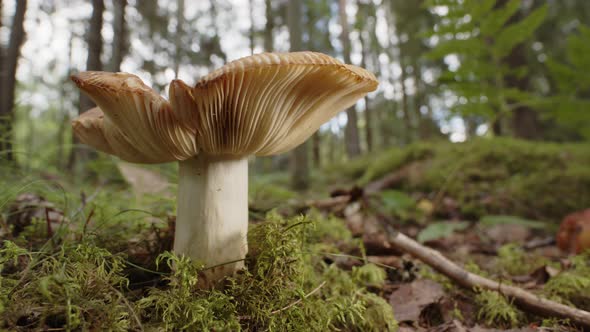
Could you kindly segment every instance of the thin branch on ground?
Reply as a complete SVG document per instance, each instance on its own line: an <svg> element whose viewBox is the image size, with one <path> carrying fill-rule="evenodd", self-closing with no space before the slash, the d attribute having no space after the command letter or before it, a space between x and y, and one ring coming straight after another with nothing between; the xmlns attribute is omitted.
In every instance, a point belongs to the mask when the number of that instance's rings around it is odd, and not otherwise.
<svg viewBox="0 0 590 332"><path fill-rule="evenodd" d="M545 317L555 317L569 319L572 323L584 326L590 329L590 312L585 311L546 299L517 287L503 284L467 271L445 257L441 253L437 251L422 245L405 235L395 230L389 225L385 225L391 245L415 257L463 287L470 289L478 288L496 291L509 298L513 299L515 304L524 310Z"/></svg>

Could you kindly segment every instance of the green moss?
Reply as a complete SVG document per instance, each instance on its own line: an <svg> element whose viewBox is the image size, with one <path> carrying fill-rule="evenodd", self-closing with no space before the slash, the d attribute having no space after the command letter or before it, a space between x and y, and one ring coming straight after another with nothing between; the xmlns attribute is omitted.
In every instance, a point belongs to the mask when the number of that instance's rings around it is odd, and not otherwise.
<svg viewBox="0 0 590 332"><path fill-rule="evenodd" d="M586 144L559 144L525 141L507 138L482 139L457 144L447 143L415 144L402 149L394 148L386 151L373 159L368 168L358 182L364 184L381 177L414 161L424 161L416 174L410 174L398 188L405 190L431 193L437 196L445 195L455 200L464 218L475 219L488 214L502 214L517 215L534 219L559 220L567 213L587 207L590 202L590 165L590 146Z"/></svg>
<svg viewBox="0 0 590 332"><path fill-rule="evenodd" d="M188 259L166 252L157 259L158 271L150 272L161 286L142 290L144 294L130 291L126 272L130 267L124 256L114 254L96 244L102 242L100 234L85 236L80 244L65 242L56 247L46 245L35 251L30 251L6 241L0 252L0 318L3 328L16 330L25 325L32 329L61 328L68 330L101 330L124 331L141 327L151 330L204 330L227 331L251 330L262 331L303 330L392 331L397 327L391 308L386 301L368 291L366 287L382 285L385 277L384 271L375 265L366 265L349 272L325 263L316 241L349 241L350 233L342 232L334 239L325 227L342 227L342 221L335 218L322 219L322 226L304 217L285 220L271 214L266 221L252 225L249 234L250 251L246 260L247 269L227 280L225 287L213 290L199 289L198 276L203 267Z"/></svg>
<svg viewBox="0 0 590 332"><path fill-rule="evenodd" d="M123 257L112 254L105 250L88 244L62 246L55 254L26 252L30 259L26 268L14 273L5 273L2 279L2 294L10 294L11 301L4 309L1 316L5 326L12 330L18 326L39 327L62 327L66 329L127 331L131 325L131 317L135 314L120 291L126 286L127 280L122 273L124 265ZM3 262L15 252L8 248L15 248L10 242L5 242L5 249L1 252ZM21 250L20 255L24 255Z"/></svg>
<svg viewBox="0 0 590 332"><path fill-rule="evenodd" d="M550 279L544 286L543 291L548 297L558 301L583 308L587 311L590 307L590 254L586 254L578 255L571 258L571 268L561 272L556 276Z"/></svg>
<svg viewBox="0 0 590 332"><path fill-rule="evenodd" d="M404 148L392 148L381 153L372 159L365 172L359 180L358 179L359 184L364 185L387 174L392 171L413 161L429 159L434 154L434 148L431 144L423 143L417 143Z"/></svg>
<svg viewBox="0 0 590 332"><path fill-rule="evenodd" d="M529 262L524 252L520 246L516 244L508 244L499 248L498 251L497 261L496 264L500 271L506 272L511 275L523 275L528 273L534 268Z"/></svg>
<svg viewBox="0 0 590 332"><path fill-rule="evenodd" d="M378 266L374 264L369 263L359 267L353 267L352 276L355 281L361 285L366 286L378 287L379 288L383 286L385 282L387 276L385 270Z"/></svg>
<svg viewBox="0 0 590 332"><path fill-rule="evenodd" d="M499 326L505 328L518 326L524 318L524 314L514 307L508 299L498 292L485 290L479 290L475 298L475 301L479 307L477 318L489 326Z"/></svg>

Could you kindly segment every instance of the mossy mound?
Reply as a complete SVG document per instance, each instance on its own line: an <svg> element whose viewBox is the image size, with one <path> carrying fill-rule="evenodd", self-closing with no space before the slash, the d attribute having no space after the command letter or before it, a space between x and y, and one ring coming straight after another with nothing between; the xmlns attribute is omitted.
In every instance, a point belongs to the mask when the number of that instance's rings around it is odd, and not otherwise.
<svg viewBox="0 0 590 332"><path fill-rule="evenodd" d="M277 216L269 216L266 221L253 225L249 233L250 252L246 261L247 270L227 280L224 287L214 290L203 290L198 287L198 274L204 267L188 259L166 252L158 257L158 269L151 271L136 266L151 275L148 284L156 287L138 287L136 280L131 288L128 270L133 267L124 253L115 254L97 245L98 238L91 236L83 237L81 243L68 242L66 238L52 239L61 242L59 246L44 245L34 250L25 249L7 240L0 250L0 326L11 331L45 329L126 331L143 329L159 331L180 330L251 331L302 331L306 330L387 331L394 330L397 326L390 305L378 295L370 292L368 288L383 285L385 272L370 264L347 272L324 260L325 243L332 240L327 235L342 234L339 240L346 241L351 238L343 223L330 219L312 221L302 216L287 221ZM341 228L335 232L326 233L325 226Z"/></svg>
<svg viewBox="0 0 590 332"><path fill-rule="evenodd" d="M568 213L590 206L590 144L562 144L531 142L505 138L471 140L465 143L455 144L448 143L416 144L403 149L399 148L388 150L372 162L358 182L365 184L412 163L421 166L404 181L400 189L430 193L432 198L445 196L456 200L461 213L466 218L476 219L486 214L508 214L546 220L558 220Z"/></svg>

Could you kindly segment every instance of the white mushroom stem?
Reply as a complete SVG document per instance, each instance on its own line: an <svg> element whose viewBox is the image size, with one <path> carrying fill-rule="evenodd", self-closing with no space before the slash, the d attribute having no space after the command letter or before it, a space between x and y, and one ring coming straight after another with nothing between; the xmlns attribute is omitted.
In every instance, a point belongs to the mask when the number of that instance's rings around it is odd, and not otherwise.
<svg viewBox="0 0 590 332"><path fill-rule="evenodd" d="M179 191L175 235L174 252L180 255L184 254L196 261L204 263L206 268L213 267L204 272L205 284L210 284L226 275L230 275L244 266L243 260L247 252L248 204L248 163L247 158L234 159L227 159L200 154L196 157L179 162Z"/></svg>

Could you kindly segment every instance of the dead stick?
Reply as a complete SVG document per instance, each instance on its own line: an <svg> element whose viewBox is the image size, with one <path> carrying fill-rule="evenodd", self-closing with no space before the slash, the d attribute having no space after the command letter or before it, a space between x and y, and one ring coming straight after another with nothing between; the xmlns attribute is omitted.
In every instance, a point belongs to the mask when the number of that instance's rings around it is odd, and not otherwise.
<svg viewBox="0 0 590 332"><path fill-rule="evenodd" d="M478 287L484 289L496 291L514 300L515 304L523 309L541 316L550 317L556 317L569 319L573 323L581 325L585 327L590 327L590 312L581 310L559 303L541 297L517 287L503 284L497 282L469 272L463 269L445 257L437 251L424 246L401 233L396 231L391 226L386 225L390 238L391 244L401 250L419 259L426 264L453 280L461 286L471 289Z"/></svg>

